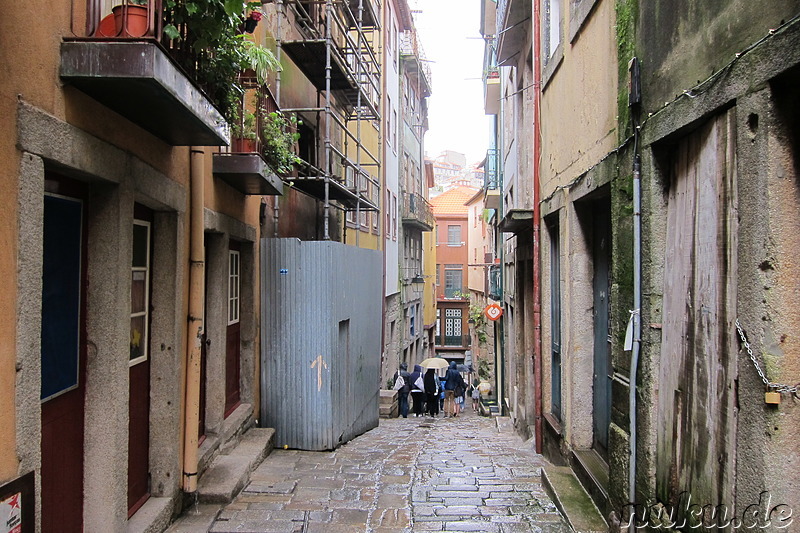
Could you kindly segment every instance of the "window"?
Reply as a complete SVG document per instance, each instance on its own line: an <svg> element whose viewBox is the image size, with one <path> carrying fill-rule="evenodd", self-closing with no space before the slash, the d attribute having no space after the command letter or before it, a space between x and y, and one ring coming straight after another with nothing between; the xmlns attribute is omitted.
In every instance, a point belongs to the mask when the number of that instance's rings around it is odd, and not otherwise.
<svg viewBox="0 0 800 533"><path fill-rule="evenodd" d="M416 335L415 321L416 317L416 306L412 306L408 308L409 314L409 329L410 337L413 339Z"/></svg>
<svg viewBox="0 0 800 533"><path fill-rule="evenodd" d="M461 235L461 225L448 225L448 246L462 246Z"/></svg>
<svg viewBox="0 0 800 533"><path fill-rule="evenodd" d="M228 325L239 323L240 303L240 252L235 250L229 250L229 268L228 291Z"/></svg>
<svg viewBox="0 0 800 533"><path fill-rule="evenodd" d="M542 0L543 3L542 22L543 31L542 36L542 61L544 65L542 73L542 80L545 87L555 71L563 56L562 20L561 5L562 0Z"/></svg>
<svg viewBox="0 0 800 533"><path fill-rule="evenodd" d="M392 239L396 241L397 239L397 221L398 215L397 196L392 192Z"/></svg>
<svg viewBox="0 0 800 533"><path fill-rule="evenodd" d="M131 317L129 365L134 365L148 359L149 333L149 307L150 263L149 259L150 251L150 235L151 227L149 222L139 220L135 220L133 227L133 241L131 277Z"/></svg>
<svg viewBox="0 0 800 533"><path fill-rule="evenodd" d="M397 140L398 142L397 133L397 111L394 109L392 109L392 123L394 126L391 131L392 139L392 147L395 152L397 152L397 146L398 148Z"/></svg>
<svg viewBox="0 0 800 533"><path fill-rule="evenodd" d="M444 292L445 298L455 298L460 297L463 286L462 285L462 265L445 265L445 288Z"/></svg>
<svg viewBox="0 0 800 533"><path fill-rule="evenodd" d="M391 221L391 193L388 189L386 192L386 198L384 207L385 215L385 236L388 240L391 236L391 230L392 226Z"/></svg>
<svg viewBox="0 0 800 533"><path fill-rule="evenodd" d="M436 285L439 286L441 285L440 278L440 274L441 266L442 265L438 264L436 266Z"/></svg>
<svg viewBox="0 0 800 533"><path fill-rule="evenodd" d="M544 0L545 6L545 33L544 37L545 41L544 45L545 61L546 63L553 57L560 42L560 4L561 0Z"/></svg>
<svg viewBox="0 0 800 533"><path fill-rule="evenodd" d="M459 307L454 309L445 309L444 340L443 345L448 346L462 346L462 311Z"/></svg>
<svg viewBox="0 0 800 533"><path fill-rule="evenodd" d="M392 113L392 102L391 97L387 94L387 125L386 140L389 145L394 149L393 133L394 128L393 117L396 121L396 113Z"/></svg>

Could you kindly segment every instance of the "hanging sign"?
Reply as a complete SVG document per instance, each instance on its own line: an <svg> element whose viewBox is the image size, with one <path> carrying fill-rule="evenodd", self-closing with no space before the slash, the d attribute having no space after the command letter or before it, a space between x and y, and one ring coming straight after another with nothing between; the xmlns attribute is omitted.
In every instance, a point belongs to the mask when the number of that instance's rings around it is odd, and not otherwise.
<svg viewBox="0 0 800 533"><path fill-rule="evenodd" d="M489 305L484 309L484 313L489 320L496 321L502 316L503 312L502 308L498 304L494 303Z"/></svg>

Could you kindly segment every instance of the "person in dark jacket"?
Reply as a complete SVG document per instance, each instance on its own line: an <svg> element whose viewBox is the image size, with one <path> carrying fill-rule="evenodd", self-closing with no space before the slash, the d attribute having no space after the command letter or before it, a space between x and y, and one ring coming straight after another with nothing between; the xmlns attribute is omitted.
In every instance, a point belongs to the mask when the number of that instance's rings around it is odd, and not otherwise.
<svg viewBox="0 0 800 533"><path fill-rule="evenodd" d="M419 377L422 376L422 367L419 365L414 365L414 371L410 375L409 379L411 384L411 394L413 402L413 411L416 417L424 415L425 394L424 389L417 387L416 382Z"/></svg>
<svg viewBox="0 0 800 533"><path fill-rule="evenodd" d="M438 413L438 385L434 368L430 368L425 372L424 379L425 393L427 402L426 403L426 414L436 417Z"/></svg>
<svg viewBox="0 0 800 533"><path fill-rule="evenodd" d="M404 385L398 391L398 402L399 412L402 417L407 418L409 409L408 398L411 389L410 374L407 370L408 365L405 361L400 364L400 368L395 378L396 379L398 375L404 379Z"/></svg>
<svg viewBox="0 0 800 533"><path fill-rule="evenodd" d="M465 386L463 378L458 370L455 361L451 361L445 377L445 401L444 403L445 417L450 416L457 416L458 412L454 397L457 390L463 395L463 393Z"/></svg>

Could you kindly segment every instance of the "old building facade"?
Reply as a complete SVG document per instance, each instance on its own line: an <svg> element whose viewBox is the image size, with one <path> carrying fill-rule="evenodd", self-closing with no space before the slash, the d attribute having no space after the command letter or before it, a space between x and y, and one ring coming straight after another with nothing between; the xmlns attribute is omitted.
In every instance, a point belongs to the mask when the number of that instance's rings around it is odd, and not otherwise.
<svg viewBox="0 0 800 533"><path fill-rule="evenodd" d="M796 429L792 399L799 355L791 334L798 324L785 295L798 276L789 251L797 231L797 107L788 96L798 70L798 2L788 1L759 6L731 0L713 8L694 1L666 10L658 3L600 0L482 3L497 19L496 31L484 25L488 57L496 53L500 75L486 75L487 112L496 112L503 202L496 218L500 230L529 213L514 210L520 178L527 184L530 217L512 239L507 233L498 249L504 263L505 343L505 375L498 380L520 433L536 436L536 444L553 462L569 465L610 522L628 519L627 503L679 506L681 499L728 508L729 517L760 501L765 490L775 502L797 501L797 489L784 481L797 473L798 447L787 440ZM534 315L519 313L520 300L527 302ZM517 134L532 127L531 140ZM509 286L522 280L533 287Z"/></svg>

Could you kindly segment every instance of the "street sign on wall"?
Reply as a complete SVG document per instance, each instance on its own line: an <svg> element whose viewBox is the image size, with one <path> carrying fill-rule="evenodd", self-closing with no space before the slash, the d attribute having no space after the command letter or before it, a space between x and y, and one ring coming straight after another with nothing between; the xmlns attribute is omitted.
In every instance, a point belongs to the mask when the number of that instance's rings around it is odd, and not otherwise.
<svg viewBox="0 0 800 533"><path fill-rule="evenodd" d="M503 312L502 308L496 303L491 304L486 306L484 310L484 314L489 320L496 321L502 316Z"/></svg>

